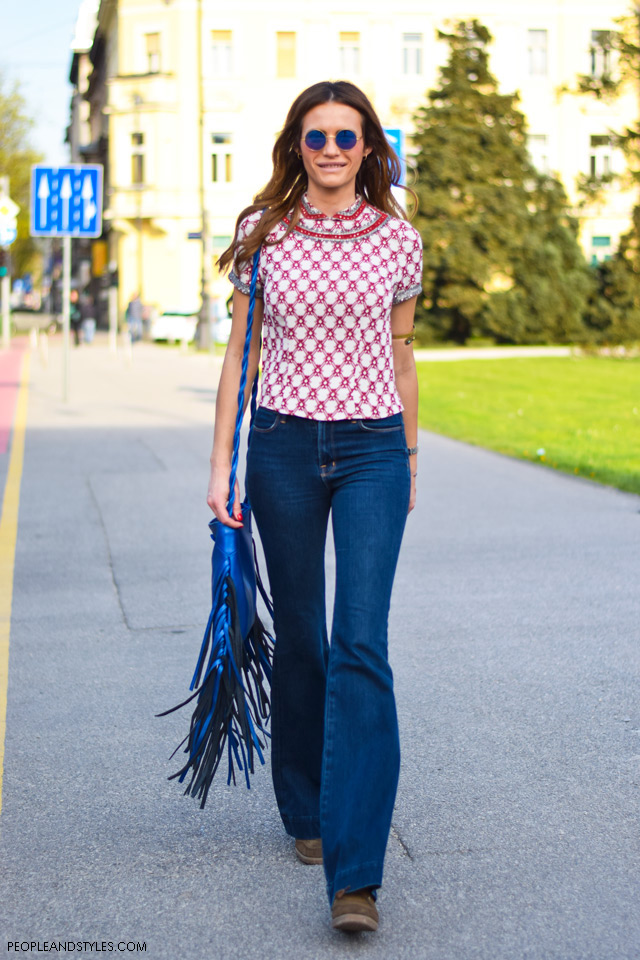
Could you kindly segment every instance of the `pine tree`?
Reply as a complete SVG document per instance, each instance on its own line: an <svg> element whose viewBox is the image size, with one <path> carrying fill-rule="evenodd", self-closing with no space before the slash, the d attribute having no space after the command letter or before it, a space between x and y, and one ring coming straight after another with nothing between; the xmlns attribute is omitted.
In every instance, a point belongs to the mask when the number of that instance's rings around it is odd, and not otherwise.
<svg viewBox="0 0 640 960"><path fill-rule="evenodd" d="M611 260L598 265L594 272L596 287L590 298L585 318L590 337L600 343L618 343L640 339L640 204L633 209L631 228L620 239L619 245ZM604 68L598 76L578 76L578 93L594 95L597 99L613 102L627 83L640 86L640 7L636 5L631 14L618 20L620 31L602 31L596 36L592 50L597 54ZM618 181L640 187L640 120L633 125L612 134L613 145L621 147L628 165L624 175L608 174L602 177L582 177L579 185L586 204L599 196L606 185ZM617 61L617 70L613 72L614 55Z"/></svg>
<svg viewBox="0 0 640 960"><path fill-rule="evenodd" d="M560 184L552 178L539 176L533 167L526 148L526 120L517 107L517 95L499 94L497 82L489 70L488 46L492 39L488 29L476 20L458 22L450 35L439 31L438 37L450 44L449 62L440 70L440 86L428 93L428 103L415 114L418 212L415 222L425 243L424 300L418 307L418 321L433 337L464 343L472 334L490 335L502 342L528 342L571 338L582 335L581 315L588 289L586 266L576 238L576 229L566 215L566 198Z"/></svg>
<svg viewBox="0 0 640 960"><path fill-rule="evenodd" d="M586 312L585 319L592 341L612 344L640 340L640 224L640 208L636 207L633 212L633 222L630 230L620 238L620 244L613 258L600 264L596 269L597 287L590 299Z"/></svg>
<svg viewBox="0 0 640 960"><path fill-rule="evenodd" d="M562 184L555 178L538 174L531 189L529 211L530 216L528 230L513 246L510 254L513 285L509 290L492 294L485 321L487 330L500 342L522 343L559 342L579 342L590 338L583 319L588 299L593 293L594 281L578 242L578 223L568 213L568 201Z"/></svg>

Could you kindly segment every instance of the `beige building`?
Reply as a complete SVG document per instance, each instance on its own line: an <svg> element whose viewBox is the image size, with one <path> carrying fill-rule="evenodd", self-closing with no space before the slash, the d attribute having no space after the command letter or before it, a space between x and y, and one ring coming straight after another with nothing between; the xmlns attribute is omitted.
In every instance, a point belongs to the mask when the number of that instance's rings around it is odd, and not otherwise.
<svg viewBox="0 0 640 960"><path fill-rule="evenodd" d="M385 126L404 130L411 153L412 114L437 80L438 67L447 59L448 46L436 39L436 30L447 26L441 6L420 0L352 0L348 6L317 0L233 0L225 5L208 0L100 0L93 43L86 54L92 65L84 94L91 108L78 134L88 159L99 159L101 146L107 160L105 211L110 260L118 263L120 313L133 291L160 308L198 309L202 288L220 303L229 294L228 282L214 275L213 259L229 242L237 214L269 177L272 144L292 100L303 87L325 78L354 80L372 99ZM519 91L530 130L530 149L537 166L558 173L574 202L577 175L624 170L623 156L610 146L609 131L633 122L638 103L631 90L612 105L562 92L564 87L575 87L577 74L600 73L608 66L592 46L597 32L617 29L613 19L627 12L624 0L539 0L535 3L491 0L482 4L472 1L448 8L451 18L479 18L494 34L490 65L504 92ZM610 187L599 205L583 213L582 239L588 258L610 256L628 223L633 196Z"/></svg>

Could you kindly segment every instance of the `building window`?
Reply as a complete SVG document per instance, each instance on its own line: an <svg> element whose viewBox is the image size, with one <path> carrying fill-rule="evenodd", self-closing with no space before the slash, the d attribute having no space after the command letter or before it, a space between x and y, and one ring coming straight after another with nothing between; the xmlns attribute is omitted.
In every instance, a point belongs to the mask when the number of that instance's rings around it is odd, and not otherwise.
<svg viewBox="0 0 640 960"><path fill-rule="evenodd" d="M231 182L233 178L233 165L232 134L228 133L211 133L212 149L212 174L211 178L214 183Z"/></svg>
<svg viewBox="0 0 640 960"><path fill-rule="evenodd" d="M232 34L232 30L214 30L212 33L212 71L215 76L227 77L233 74L233 55Z"/></svg>
<svg viewBox="0 0 640 960"><path fill-rule="evenodd" d="M609 252L611 247L611 236L593 236L591 243L592 248L591 259L591 266L597 266L600 262L611 260L611 253ZM593 248L598 248L597 250Z"/></svg>
<svg viewBox="0 0 640 960"><path fill-rule="evenodd" d="M348 31L339 33L339 67L341 74L346 75L360 74L360 32Z"/></svg>
<svg viewBox="0 0 640 960"><path fill-rule="evenodd" d="M144 134L140 132L136 132L131 134L132 148L132 165L131 180L132 184L139 185L144 184L145 178Z"/></svg>
<svg viewBox="0 0 640 960"><path fill-rule="evenodd" d="M530 76L546 76L548 71L548 30L530 29L528 32L528 71Z"/></svg>
<svg viewBox="0 0 640 960"><path fill-rule="evenodd" d="M421 75L423 71L422 61L423 57L423 37L422 33L403 33L403 74L408 75Z"/></svg>
<svg viewBox="0 0 640 960"><path fill-rule="evenodd" d="M590 148L591 146L589 169L590 177L595 178L605 177L613 173L613 164L612 151L613 147L611 135L591 135L590 140Z"/></svg>
<svg viewBox="0 0 640 960"><path fill-rule="evenodd" d="M296 32L276 32L277 54L277 62L276 67L277 77L284 78L292 78L296 76Z"/></svg>
<svg viewBox="0 0 640 960"><path fill-rule="evenodd" d="M611 74L611 56L614 37L614 31L608 30L592 30L591 35L590 58L590 72L592 76L600 78Z"/></svg>
<svg viewBox="0 0 640 960"><path fill-rule="evenodd" d="M147 33L145 36L147 73L152 74L160 73L160 33Z"/></svg>
<svg viewBox="0 0 640 960"><path fill-rule="evenodd" d="M536 169L541 173L548 173L549 169L548 152L548 139L547 135L529 135L527 139L527 145L532 162Z"/></svg>

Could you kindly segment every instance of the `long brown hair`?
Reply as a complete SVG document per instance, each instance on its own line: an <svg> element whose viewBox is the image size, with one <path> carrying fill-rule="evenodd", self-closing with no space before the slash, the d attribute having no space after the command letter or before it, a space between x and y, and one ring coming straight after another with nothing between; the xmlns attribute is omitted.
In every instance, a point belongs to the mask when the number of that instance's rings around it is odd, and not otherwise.
<svg viewBox="0 0 640 960"><path fill-rule="evenodd" d="M301 158L298 154L304 116L315 106L333 101L347 105L357 110L362 118L364 144L372 150L361 166L356 177L356 192L361 195L373 206L393 216L406 219L404 212L392 195L391 186L400 185L401 166L383 131L380 121L370 101L358 87L346 81L323 81L310 86L298 96L290 107L284 127L277 139L272 152L273 172L269 183L254 197L254 201L241 212L238 218L233 241L220 257L217 266L225 271L235 259L244 263L259 248L270 231L293 209L293 215L285 235L293 229L300 215L299 203L307 187L307 175ZM264 209L265 213L251 234L241 243L238 239L240 222L250 214Z"/></svg>

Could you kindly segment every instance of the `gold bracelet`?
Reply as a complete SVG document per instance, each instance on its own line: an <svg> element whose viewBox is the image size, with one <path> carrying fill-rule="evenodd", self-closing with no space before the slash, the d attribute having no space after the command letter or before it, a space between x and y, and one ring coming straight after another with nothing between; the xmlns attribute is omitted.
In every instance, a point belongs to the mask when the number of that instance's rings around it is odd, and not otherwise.
<svg viewBox="0 0 640 960"><path fill-rule="evenodd" d="M405 344L408 345L412 343L416 339L415 332L415 328L414 326L409 334L392 334L392 340L395 339L404 340Z"/></svg>

